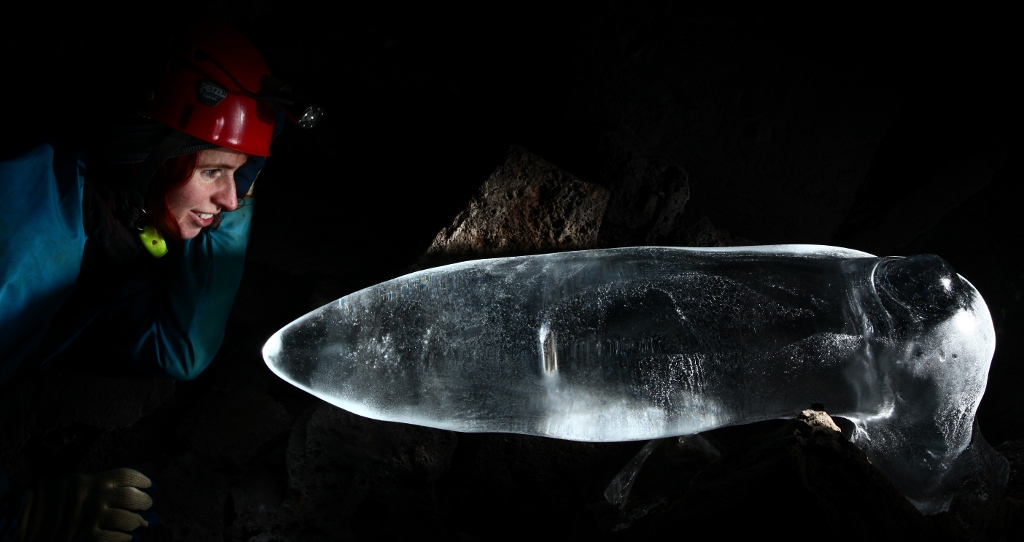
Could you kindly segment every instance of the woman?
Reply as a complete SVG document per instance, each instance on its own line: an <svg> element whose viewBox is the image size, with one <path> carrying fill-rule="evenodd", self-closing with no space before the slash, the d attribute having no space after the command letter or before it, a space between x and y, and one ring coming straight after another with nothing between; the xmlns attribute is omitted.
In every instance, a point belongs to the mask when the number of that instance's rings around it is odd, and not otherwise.
<svg viewBox="0 0 1024 542"><path fill-rule="evenodd" d="M106 330L104 343L118 347L117 354L142 368L179 379L193 378L207 366L220 344L230 306L239 283L254 200L245 198L269 150L276 115L270 97L258 93L270 76L262 57L242 35L225 26L195 26L173 50L148 100L137 108L141 114L104 128L84 156L65 154L62 149L43 144L20 158L0 164L0 280L0 355L4 361L0 382L35 371L84 331Z"/></svg>
<svg viewBox="0 0 1024 542"><path fill-rule="evenodd" d="M70 153L49 143L13 160L0 163L0 385L9 390L33 376L71 344L97 344L105 357L114 357L145 371L187 381L204 370L217 352L241 275L253 208L252 183L269 153L279 102L266 64L253 45L237 31L214 22L194 26L174 43L148 98L124 121L105 127L86 153ZM106 536L116 539L146 522L131 510L146 509L151 501L139 488L149 487L149 479L133 470L123 469L97 475L70 477L25 491L12 490L0 472L0 538L37 539Z"/></svg>

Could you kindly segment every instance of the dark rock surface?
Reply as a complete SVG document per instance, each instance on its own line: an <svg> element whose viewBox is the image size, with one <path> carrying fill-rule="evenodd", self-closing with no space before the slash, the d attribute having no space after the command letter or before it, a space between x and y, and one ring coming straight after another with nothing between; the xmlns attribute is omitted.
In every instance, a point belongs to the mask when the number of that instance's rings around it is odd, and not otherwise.
<svg viewBox="0 0 1024 542"><path fill-rule="evenodd" d="M509 149L504 162L483 184L478 195L471 200L467 208L456 216L452 224L441 230L428 248L424 260L416 265L424 268L467 259L591 248L595 246L609 200L609 189L580 180L521 147L514 146Z"/></svg>
<svg viewBox="0 0 1024 542"><path fill-rule="evenodd" d="M629 522L623 537L645 540L670 534L709 517L720 517L724 510L735 510L735 520L715 527L718 533L727 537L750 533L752 525L758 525L766 532L780 532L798 525L800 529L830 540L958 540L966 536L963 526L946 514L924 517L870 464L862 452L847 441L826 412L806 410L797 419L763 424L758 428L730 435L724 431L711 433L722 455L694 470L682 468L669 441L660 456L653 456L662 463L648 467L658 479L649 481L644 495L634 495L622 512Z"/></svg>
<svg viewBox="0 0 1024 542"><path fill-rule="evenodd" d="M222 349L212 366L194 381L180 383L90 372L90 355L70 359L6 398L0 417L0 463L17 482L130 465L154 478L157 521L142 540L251 542L410 539L486 540L513 536L630 539L695 532L796 536L811 533L832 539L1016 540L1024 537L1022 311L1019 108L1010 78L1017 64L1010 16L996 11L926 12L719 10L656 2L521 3L469 8L393 4L322 11L315 2L205 2L206 12L233 20L264 50L273 70L326 106L329 117L315 131L283 133L260 180L247 266ZM459 434L358 418L298 391L266 370L259 353L264 340L283 325L331 299L409 271L503 165L513 144L545 165L539 178L519 178L524 185L564 179L608 199L597 222L598 202L584 199L488 202L491 215L529 208L538 228L515 251L576 249L583 238L597 246L827 243L883 254L938 253L982 292L992 312L999 342L978 419L985 436L1011 463L1005 495L962 495L946 514L919 516L840 434L795 419L728 428L704 434L718 454L702 454L671 438L651 453L622 509L605 502L604 489L645 443L586 444L515 435ZM1 60L8 76L26 84L4 88L12 128L2 135L5 153L52 132L73 138L128 72L136 40L183 17L177 7L159 4L128 13L92 6L72 7L63 22L39 14L3 20ZM556 219L579 222L579 237L557 235ZM477 239L489 239L503 222L479 220Z"/></svg>

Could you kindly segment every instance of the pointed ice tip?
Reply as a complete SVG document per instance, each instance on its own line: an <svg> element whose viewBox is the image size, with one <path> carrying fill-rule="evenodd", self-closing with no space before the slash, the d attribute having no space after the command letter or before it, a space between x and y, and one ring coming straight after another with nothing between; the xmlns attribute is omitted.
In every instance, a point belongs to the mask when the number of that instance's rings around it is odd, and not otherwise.
<svg viewBox="0 0 1024 542"><path fill-rule="evenodd" d="M286 343L295 343L295 337L293 326L289 325L274 333L267 341L262 350L264 360L269 369L279 377L301 389L309 391L309 382L311 366L315 364L315 360L307 359L302 351L296 352L294 346Z"/></svg>
<svg viewBox="0 0 1024 542"><path fill-rule="evenodd" d="M281 332L280 330L271 336L265 344L262 350L262 354L265 362L271 370L280 375L276 367L277 360L281 350L282 341L281 340Z"/></svg>

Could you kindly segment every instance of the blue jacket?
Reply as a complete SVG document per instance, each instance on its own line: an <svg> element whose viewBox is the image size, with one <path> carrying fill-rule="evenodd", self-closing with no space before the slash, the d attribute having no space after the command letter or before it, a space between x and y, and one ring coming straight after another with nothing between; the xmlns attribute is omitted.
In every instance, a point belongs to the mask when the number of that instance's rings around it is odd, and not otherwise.
<svg viewBox="0 0 1024 542"><path fill-rule="evenodd" d="M17 159L0 162L0 385L8 381L23 361L39 347L54 319L80 281L87 236L83 226L83 189L85 185L85 164L76 156L60 156L51 145L40 145ZM221 345L228 316L241 279L254 201L248 197L235 212L223 213L219 227L174 247L168 255L155 262L161 271L153 276L119 283L83 321L82 328L102 322L116 342L106 354L129 360L143 370L181 380L192 379L206 368ZM81 328L58 338L50 357L74 340Z"/></svg>
<svg viewBox="0 0 1024 542"><path fill-rule="evenodd" d="M95 284L78 284L98 275L82 272L87 239L83 218L85 166L77 156L62 156L49 145L41 145L14 160L0 161L0 390L27 359L42 365L74 340L86 327L103 325L104 341L112 351L104 352L104 357L121 357L145 371L184 380L193 378L206 368L221 345L228 316L240 282L253 209L253 198L245 199L236 211L224 214L216 231L205 230L152 264L154 275ZM5 473L0 470L0 540L13 539L25 492L11 487ZM50 327L70 299L92 301L70 320L73 325L54 335ZM97 291L100 295L72 296L77 292ZM45 343L46 355L33 354ZM252 164L261 167L261 159ZM40 367L26 367L33 372Z"/></svg>

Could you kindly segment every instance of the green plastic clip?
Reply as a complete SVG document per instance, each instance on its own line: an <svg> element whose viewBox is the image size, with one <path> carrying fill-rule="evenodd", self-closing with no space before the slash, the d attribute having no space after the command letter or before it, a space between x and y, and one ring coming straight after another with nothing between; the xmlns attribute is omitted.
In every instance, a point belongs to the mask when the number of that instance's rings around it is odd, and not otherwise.
<svg viewBox="0 0 1024 542"><path fill-rule="evenodd" d="M147 225L143 229L139 234L142 244L153 257L159 258L167 254L168 250L166 242L159 231L154 227Z"/></svg>

